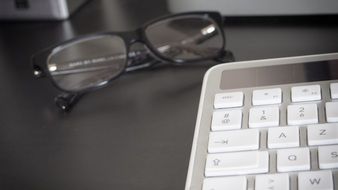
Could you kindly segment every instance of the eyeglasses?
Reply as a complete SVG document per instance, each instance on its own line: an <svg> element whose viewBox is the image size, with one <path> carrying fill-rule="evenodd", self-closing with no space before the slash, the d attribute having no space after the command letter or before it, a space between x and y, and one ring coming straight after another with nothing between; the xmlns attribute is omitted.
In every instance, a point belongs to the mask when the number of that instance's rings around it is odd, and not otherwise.
<svg viewBox="0 0 338 190"><path fill-rule="evenodd" d="M123 73L151 67L159 63L166 63L178 65L182 65L210 59L220 62L224 62L231 57L224 49L225 45L225 36L222 28L223 24L222 16L216 12L189 12L163 17L150 22L135 31L125 32L113 32L99 33L92 35L82 36L48 48L34 55L32 59L34 74L37 78L48 77L57 88L63 92L55 98L56 105L63 111L69 111L74 104L78 101L81 96L88 92L105 86ZM146 48L142 50L131 51L130 47L136 43L142 43Z"/></svg>

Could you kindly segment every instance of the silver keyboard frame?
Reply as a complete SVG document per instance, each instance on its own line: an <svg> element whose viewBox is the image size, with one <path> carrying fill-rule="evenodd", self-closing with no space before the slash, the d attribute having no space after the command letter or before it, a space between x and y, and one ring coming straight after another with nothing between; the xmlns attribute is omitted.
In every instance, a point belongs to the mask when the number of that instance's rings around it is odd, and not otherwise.
<svg viewBox="0 0 338 190"><path fill-rule="evenodd" d="M280 126L286 126L286 109L287 105L294 104L290 102L290 94L291 86L295 86L315 84L320 84L322 89L322 101L314 101L318 104L319 123L325 123L325 116L324 103L327 101L331 101L329 91L329 82L338 82L338 80L300 83L259 87L245 88L226 90L220 90L220 79L223 71L228 70L279 65L284 65L311 62L338 59L338 53L333 53L329 54L324 54L304 56L261 60L237 62L223 64L215 66L208 70L204 77L199 106L190 160L186 183L185 190L202 190L204 176L205 164L207 155L208 141L210 130L212 115L214 110L213 106L214 96L216 93L240 91L244 92L245 97L244 102L244 107L239 108L243 110L243 116L242 127L243 129L247 128L249 110L252 106L251 101L251 94L253 89L265 89L275 87L281 88L283 93L283 101L280 107ZM311 156L311 171L318 170L317 159L317 147L309 147ZM276 173L276 151L269 148L270 162L269 174ZM266 146L267 128L263 128L259 130L261 134L260 141L260 150L267 150ZM300 126L300 147L307 147L306 129L302 126ZM287 172L290 176L291 190L297 190L297 172ZM248 189L254 189L254 175L247 175L248 183ZM338 168L333 170L334 178L335 190L338 190Z"/></svg>

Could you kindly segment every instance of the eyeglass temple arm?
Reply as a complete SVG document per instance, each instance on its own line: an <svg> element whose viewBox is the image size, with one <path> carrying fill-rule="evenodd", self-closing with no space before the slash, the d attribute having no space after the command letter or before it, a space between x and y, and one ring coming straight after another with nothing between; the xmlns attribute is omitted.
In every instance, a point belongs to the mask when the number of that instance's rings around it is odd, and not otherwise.
<svg viewBox="0 0 338 190"><path fill-rule="evenodd" d="M235 57L233 53L231 51L225 50L224 50L221 55L221 56L214 59L216 61L222 63L233 62L235 61Z"/></svg>
<svg viewBox="0 0 338 190"><path fill-rule="evenodd" d="M54 100L56 105L61 111L65 112L69 112L73 107L85 93L63 93L57 96L56 96Z"/></svg>

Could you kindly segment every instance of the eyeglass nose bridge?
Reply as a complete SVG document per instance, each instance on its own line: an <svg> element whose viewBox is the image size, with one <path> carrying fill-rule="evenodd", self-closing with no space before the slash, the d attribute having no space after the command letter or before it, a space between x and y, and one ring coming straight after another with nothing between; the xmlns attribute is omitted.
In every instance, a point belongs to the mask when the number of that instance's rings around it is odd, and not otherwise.
<svg viewBox="0 0 338 190"><path fill-rule="evenodd" d="M138 28L138 29L125 33L126 44L127 46L131 46L133 44L138 42L143 43L145 42L145 38L144 35L143 30L142 28Z"/></svg>
<svg viewBox="0 0 338 190"><path fill-rule="evenodd" d="M156 62L160 61L158 57L154 54L149 46L142 30L143 29L138 29L129 33L128 33L126 43L128 51L128 56L127 71L132 71L148 67L152 65Z"/></svg>
<svg viewBox="0 0 338 190"><path fill-rule="evenodd" d="M158 59L149 48L146 43L144 43L141 41L136 41L132 43L130 43L129 48L128 56L127 71L131 71L139 69L148 67L159 61Z"/></svg>

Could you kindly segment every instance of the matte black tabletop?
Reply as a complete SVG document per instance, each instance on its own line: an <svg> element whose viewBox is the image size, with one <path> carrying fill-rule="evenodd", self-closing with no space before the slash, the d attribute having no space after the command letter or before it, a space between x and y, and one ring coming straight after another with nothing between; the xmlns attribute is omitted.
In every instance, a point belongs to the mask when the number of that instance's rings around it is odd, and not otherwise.
<svg viewBox="0 0 338 190"><path fill-rule="evenodd" d="M169 13L165 1L161 0L134 1L130 0L110 0L102 1L94 0L85 5L67 21L0 22L0 181L0 189L9 190L88 190L96 189L143 190L184 190L202 81L208 67L163 67L126 74L119 78L109 86L84 96L69 114L61 114L54 105L53 99L58 92L47 79L37 80L33 78L30 56L37 51L48 46L80 35L103 31L123 31L135 29L147 21L162 15ZM227 48L234 53L236 60L246 60L338 52L338 17L322 16L315 17L233 18L226 19L225 26Z"/></svg>

